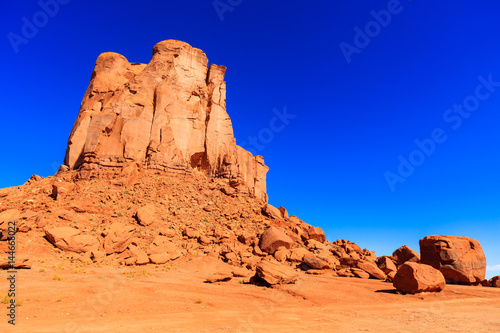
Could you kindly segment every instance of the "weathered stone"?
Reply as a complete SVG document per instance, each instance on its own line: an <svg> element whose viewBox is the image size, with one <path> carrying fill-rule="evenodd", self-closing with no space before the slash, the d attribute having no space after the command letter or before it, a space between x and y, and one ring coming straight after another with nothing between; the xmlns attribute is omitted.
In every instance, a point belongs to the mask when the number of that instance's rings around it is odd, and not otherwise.
<svg viewBox="0 0 500 333"><path fill-rule="evenodd" d="M298 277L295 271L289 267L276 262L266 261L262 261L257 264L256 269L256 275L267 282L270 285L295 283Z"/></svg>
<svg viewBox="0 0 500 333"><path fill-rule="evenodd" d="M99 247L99 243L98 239L93 236L89 235L80 235L80 231L77 229L69 227L60 227L44 231L46 236L50 243L62 250L67 251L78 253L84 253L90 251L96 251Z"/></svg>
<svg viewBox="0 0 500 333"><path fill-rule="evenodd" d="M275 227L270 227L263 233L260 239L259 248L263 251L267 253L273 254L280 246L284 246L287 250L294 244L293 240L288 236L287 236L285 232Z"/></svg>
<svg viewBox="0 0 500 333"><path fill-rule="evenodd" d="M496 276L494 277L488 281L492 287L496 287L500 288L500 276Z"/></svg>
<svg viewBox="0 0 500 333"><path fill-rule="evenodd" d="M434 236L428 236L420 240L421 263L430 265L442 272L445 278L447 283L470 284L474 284L479 283L485 279L486 271L486 258L480 243L476 240L466 237L461 237L436 235Z"/></svg>
<svg viewBox="0 0 500 333"><path fill-rule="evenodd" d="M263 213L267 216L274 219L281 219L282 217L282 215L280 211L275 207L269 204L266 204L263 209Z"/></svg>
<svg viewBox="0 0 500 333"><path fill-rule="evenodd" d="M313 239L321 243L324 243L326 239L325 236L324 231L319 227L312 227L312 226L307 230L309 237L309 239Z"/></svg>
<svg viewBox="0 0 500 333"><path fill-rule="evenodd" d="M216 273L212 275L208 277L207 277L205 281L211 283L224 282L228 281L232 279L233 275L229 273Z"/></svg>
<svg viewBox="0 0 500 333"><path fill-rule="evenodd" d="M300 248L293 248L291 251L290 257L289 260L295 262L302 262L305 255L309 254L310 252L306 249L302 247L298 247Z"/></svg>
<svg viewBox="0 0 500 333"><path fill-rule="evenodd" d="M102 248L107 254L118 253L125 251L125 250L131 242L135 228L131 226L126 226L125 224L118 222L114 222L106 232L106 235L102 243Z"/></svg>
<svg viewBox="0 0 500 333"><path fill-rule="evenodd" d="M378 266L385 274L389 274L391 272L397 272L397 268L393 261L390 257L386 256L383 256L378 258Z"/></svg>
<svg viewBox="0 0 500 333"><path fill-rule="evenodd" d="M404 245L399 248L393 252L392 256L398 265L401 265L406 262L418 262L420 261L420 257L418 253L413 250L406 245Z"/></svg>
<svg viewBox="0 0 500 333"><path fill-rule="evenodd" d="M428 265L411 262L407 262L399 267L398 271L394 278L393 284L396 289L404 293L413 294L423 292L438 292L444 289L446 283L443 274L438 270Z"/></svg>
<svg viewBox="0 0 500 333"><path fill-rule="evenodd" d="M356 267L366 272L376 279L379 279L384 281L387 279L387 275L381 270L379 269L377 265L373 262L362 260L358 260L356 263Z"/></svg>
<svg viewBox="0 0 500 333"><path fill-rule="evenodd" d="M306 254L303 258L303 263L304 263L309 267L313 269L327 269L331 268L327 262L321 259L314 255L309 253L310 254Z"/></svg>
<svg viewBox="0 0 500 333"><path fill-rule="evenodd" d="M151 204L148 204L148 205L141 207L137 210L136 216L139 223L143 226L148 226L154 223L156 220L155 216L156 210L155 206Z"/></svg>
<svg viewBox="0 0 500 333"><path fill-rule="evenodd" d="M170 257L169 255L165 253L160 253L162 254L150 254L149 257L150 262L154 264L164 264L169 261Z"/></svg>
<svg viewBox="0 0 500 333"><path fill-rule="evenodd" d="M354 275L359 278L365 279L369 279L371 275L363 270L355 268L352 268L351 270Z"/></svg>
<svg viewBox="0 0 500 333"><path fill-rule="evenodd" d="M282 217L286 219L290 218L289 217L289 215L287 209L284 207L281 206L278 208L280 212Z"/></svg>
<svg viewBox="0 0 500 333"><path fill-rule="evenodd" d="M8 238L9 230L16 229L12 231L16 232L17 231L18 225L17 225L21 218L21 213L19 210L15 209L9 209L0 213L0 240L7 240ZM15 229L13 224L9 224L13 221L16 225Z"/></svg>
<svg viewBox="0 0 500 333"><path fill-rule="evenodd" d="M56 182L52 187L52 197L57 200L59 200L63 199L69 195L73 190L75 186L73 183L65 182Z"/></svg>
<svg viewBox="0 0 500 333"><path fill-rule="evenodd" d="M137 265L144 265L150 262L148 255L144 251L133 245L129 245L128 247L129 249L129 253L131 256L136 258L135 263Z"/></svg>

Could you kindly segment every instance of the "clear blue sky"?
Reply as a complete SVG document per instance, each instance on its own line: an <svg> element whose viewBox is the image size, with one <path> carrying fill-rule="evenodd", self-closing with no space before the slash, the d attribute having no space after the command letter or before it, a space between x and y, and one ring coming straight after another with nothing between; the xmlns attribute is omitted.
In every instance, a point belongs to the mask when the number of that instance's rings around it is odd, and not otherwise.
<svg viewBox="0 0 500 333"><path fill-rule="evenodd" d="M47 7L52 16L41 14L42 7L34 0L0 2L2 78L0 85L2 117L1 125L0 188L22 184L33 174L51 176L63 160L68 136L75 120L97 56L106 51L118 52L132 62L149 62L153 45L165 39L179 39L205 51L210 62L227 66L227 103L238 143L263 155L269 167L268 186L271 205L287 207L290 213L324 229L329 240L348 239L383 256L405 243L418 251L418 239L431 234L466 235L479 240L485 249L489 266L500 265L500 148L500 45L500 3L495 1L446 3L420 0L384 1L294 1L228 0L214 1L164 0L124 1L60 0L59 8ZM288 113L296 116L284 126L273 121L277 110L282 113L285 106ZM37 32L23 27L35 21ZM488 276L500 274L500 266L497 271L489 271ZM426 143L422 149L418 147L415 140ZM256 137L257 144L250 144L249 137Z"/></svg>

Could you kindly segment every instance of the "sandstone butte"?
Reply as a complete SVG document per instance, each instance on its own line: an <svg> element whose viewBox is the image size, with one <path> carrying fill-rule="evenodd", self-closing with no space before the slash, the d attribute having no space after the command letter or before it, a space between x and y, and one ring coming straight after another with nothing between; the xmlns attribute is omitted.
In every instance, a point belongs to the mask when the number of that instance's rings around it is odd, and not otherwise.
<svg viewBox="0 0 500 333"><path fill-rule="evenodd" d="M231 283L233 276L244 284L283 285L293 284L309 275L368 278L391 282L404 293L443 290L442 276L449 282L499 286L498 279L484 280L485 257L478 242L464 237L434 236L421 240L420 255L405 245L398 249L390 256L377 257L375 253L346 240L328 241L320 228L311 226L282 207L278 209L267 203L266 176L268 169L261 156L256 156L236 145L230 118L226 110L225 66L209 65L206 54L184 42L168 40L154 46L150 64L131 63L116 52L99 55L68 143L64 166L52 177L44 178L34 175L22 186L0 189L0 254L0 267L7 268L7 227L9 222L16 222L17 268L28 268L46 262L57 263L65 259L77 267L124 266L168 270L177 263L199 258L212 259L205 281L213 283Z"/></svg>
<svg viewBox="0 0 500 333"><path fill-rule="evenodd" d="M167 40L154 45L151 61L147 64L131 63L122 55L110 52L101 54L96 61L89 86L84 96L79 113L69 139L64 163L72 170L78 170L80 177L85 178L116 174L129 162L138 162L147 169L178 171L198 170L212 177L230 179L230 185L243 193L249 193L267 202L266 185L266 174L268 170L262 156L256 156L236 145L231 120L226 110L226 83L224 79L226 67L213 64L209 66L207 57L204 52L181 41Z"/></svg>

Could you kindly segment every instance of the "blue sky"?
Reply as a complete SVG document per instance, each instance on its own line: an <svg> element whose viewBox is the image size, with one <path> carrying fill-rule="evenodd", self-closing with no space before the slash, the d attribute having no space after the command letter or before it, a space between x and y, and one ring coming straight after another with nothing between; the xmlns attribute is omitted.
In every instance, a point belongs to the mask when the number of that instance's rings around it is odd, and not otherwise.
<svg viewBox="0 0 500 333"><path fill-rule="evenodd" d="M227 66L227 104L238 143L264 156L269 167L268 188L271 205L287 207L290 213L324 229L329 240L348 239L381 255L390 253L404 243L418 251L418 239L431 234L465 235L482 242L490 266L500 265L499 229L500 225L500 130L500 38L499 3L494 1L441 3L419 0L357 2L228 0L212 1L97 1L58 0L58 8L27 0L22 2L4 1L0 4L1 54L4 78L0 83L2 101L0 187L23 184L32 174L51 176L63 160L68 136L75 120L97 56L106 51L118 52L132 62L149 62L153 45L165 39L179 39L205 51L210 62ZM278 128L273 117L288 115ZM496 271L489 270L488 276L500 274L499 266ZM51 15L40 14L44 6ZM35 30L23 26L36 23Z"/></svg>

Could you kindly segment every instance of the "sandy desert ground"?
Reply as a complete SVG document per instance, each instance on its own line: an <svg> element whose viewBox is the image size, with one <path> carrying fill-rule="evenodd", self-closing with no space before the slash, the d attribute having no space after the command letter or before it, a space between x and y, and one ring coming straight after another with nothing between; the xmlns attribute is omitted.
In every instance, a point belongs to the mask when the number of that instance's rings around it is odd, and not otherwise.
<svg viewBox="0 0 500 333"><path fill-rule="evenodd" d="M18 270L17 291L22 304L18 309L16 326L7 325L6 308L0 322L2 332L240 332L477 332L500 332L500 288L493 288L447 285L443 292L412 295L397 294L391 284L375 280L336 277L331 274L313 275L302 274L296 284L268 288L247 284L239 278L216 284L203 283L206 277L219 270L226 264L208 257L188 257L172 267L148 265L139 267L85 266L79 267L71 263L39 262L29 270ZM6 271L1 271L0 290L7 290ZM53 279L56 274L61 280Z"/></svg>

